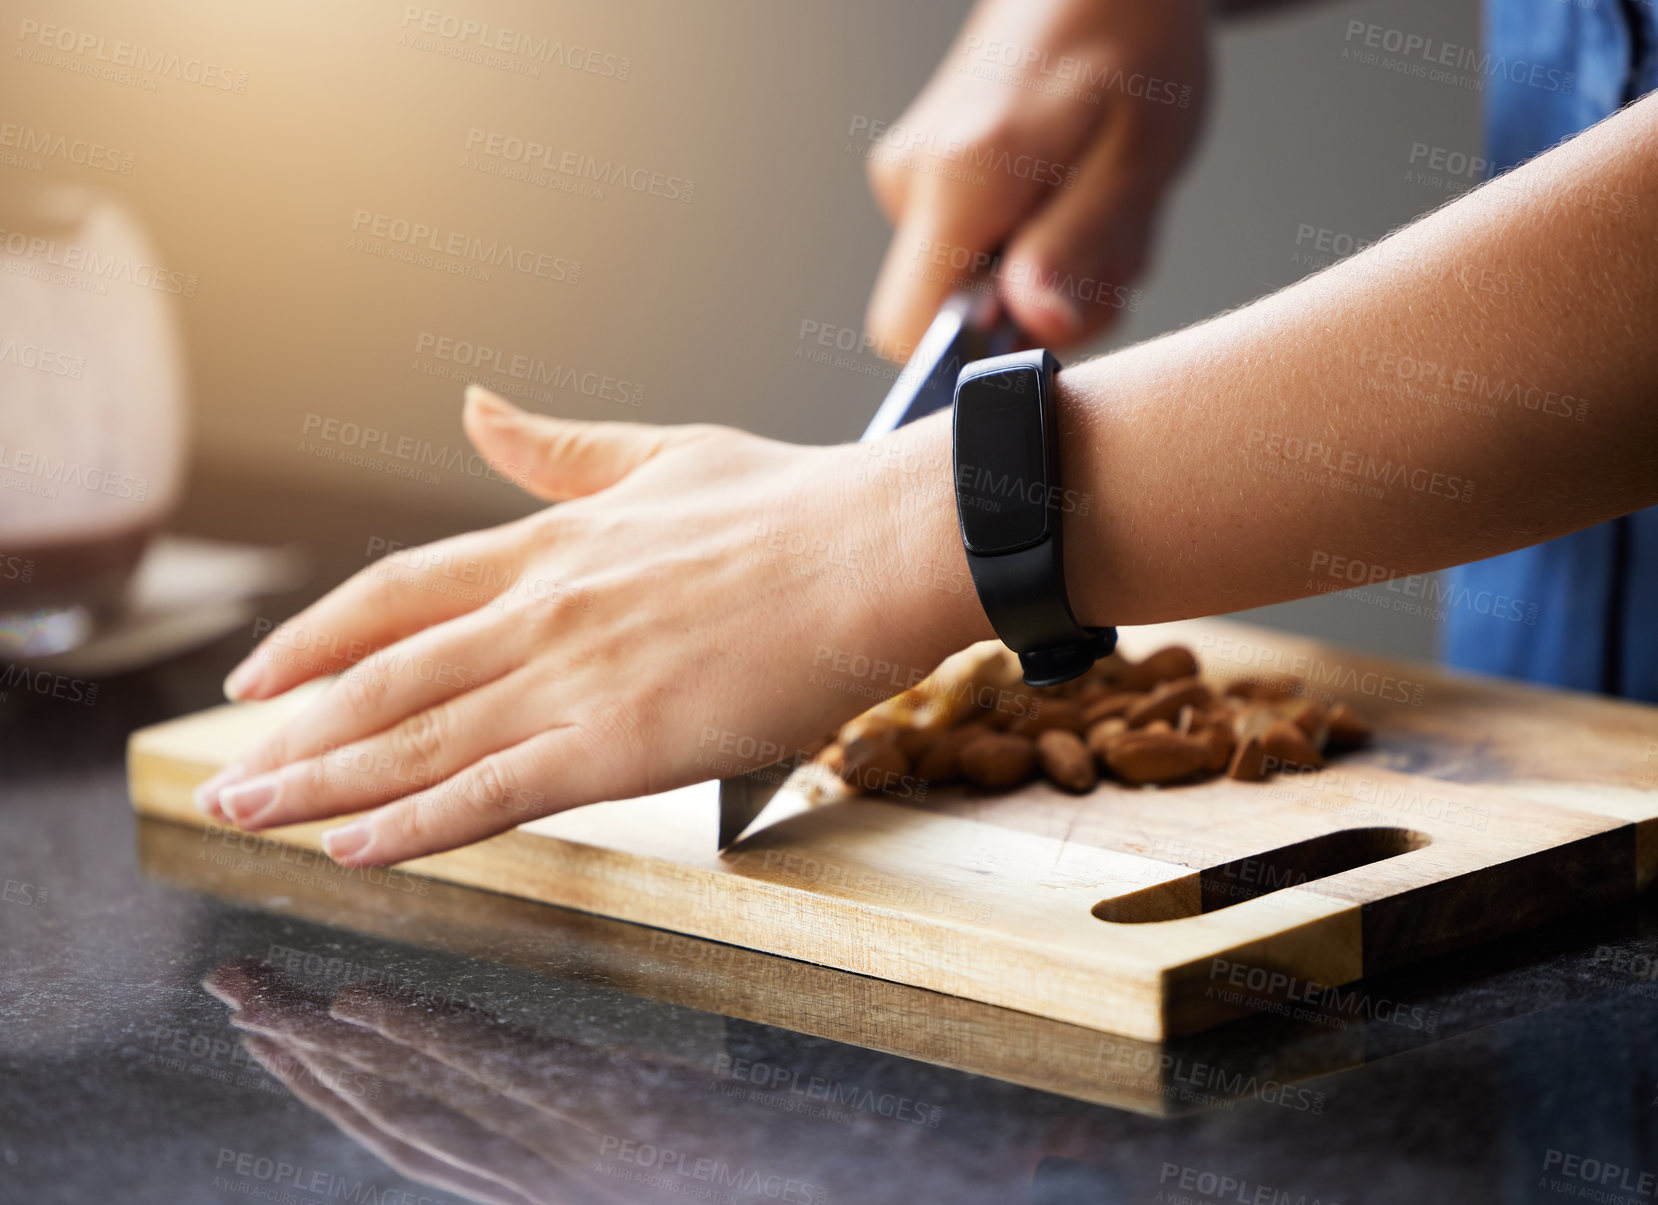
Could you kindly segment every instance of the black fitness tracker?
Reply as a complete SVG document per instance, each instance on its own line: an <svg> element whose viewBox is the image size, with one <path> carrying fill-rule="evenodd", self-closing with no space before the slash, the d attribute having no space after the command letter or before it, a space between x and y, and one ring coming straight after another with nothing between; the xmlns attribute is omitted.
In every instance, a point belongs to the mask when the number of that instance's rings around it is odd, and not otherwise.
<svg viewBox="0 0 1658 1205"><path fill-rule="evenodd" d="M1067 599L1061 551L1062 514L1067 508L1059 477L1054 378L1060 366L1051 352L1039 349L975 361L962 367L956 383L953 418L953 467L958 518L967 560L979 599L999 638L1019 656L1026 684L1050 687L1077 677L1115 649L1117 630L1079 625Z"/></svg>

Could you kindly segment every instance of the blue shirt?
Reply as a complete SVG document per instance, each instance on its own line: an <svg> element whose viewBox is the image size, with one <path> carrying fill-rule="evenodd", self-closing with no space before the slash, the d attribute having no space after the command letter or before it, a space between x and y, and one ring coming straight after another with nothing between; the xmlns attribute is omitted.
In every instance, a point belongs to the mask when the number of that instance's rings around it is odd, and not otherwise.
<svg viewBox="0 0 1658 1205"><path fill-rule="evenodd" d="M1442 655L1453 666L1559 686L1658 701L1658 507L1525 549L1449 571ZM1509 169L1608 116L1658 85L1658 0L1485 0L1485 100L1486 154L1493 174Z"/></svg>

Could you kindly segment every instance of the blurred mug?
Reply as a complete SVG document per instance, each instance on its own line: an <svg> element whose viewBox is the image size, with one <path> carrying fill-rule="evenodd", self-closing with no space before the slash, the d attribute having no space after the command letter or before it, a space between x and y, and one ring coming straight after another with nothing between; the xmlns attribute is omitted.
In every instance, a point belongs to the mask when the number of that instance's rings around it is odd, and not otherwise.
<svg viewBox="0 0 1658 1205"><path fill-rule="evenodd" d="M138 222L122 204L87 187L47 184L0 198L0 656L43 656L69 649L89 638L99 619L118 610L128 581L149 539L176 502L182 481L186 430L184 373L173 296L181 287L179 274L165 271Z"/></svg>

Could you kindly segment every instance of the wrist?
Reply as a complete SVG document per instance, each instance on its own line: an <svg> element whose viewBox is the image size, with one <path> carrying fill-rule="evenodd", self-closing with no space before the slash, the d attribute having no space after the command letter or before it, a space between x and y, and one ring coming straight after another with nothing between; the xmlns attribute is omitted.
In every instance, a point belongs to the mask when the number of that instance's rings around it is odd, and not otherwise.
<svg viewBox="0 0 1658 1205"><path fill-rule="evenodd" d="M981 604L968 567L957 516L950 413L946 411L908 425L878 441L846 446L855 496L846 501L862 516L863 541L878 552L884 578L881 591L870 591L871 606L863 624L872 630L897 626L899 637L919 657L941 657L996 634ZM1113 624L1113 599L1101 596L1099 557L1108 544L1104 520L1109 508L1095 490L1100 478L1099 430L1105 425L1099 410L1099 383L1070 368L1055 377L1066 590L1077 621L1093 627Z"/></svg>
<svg viewBox="0 0 1658 1205"><path fill-rule="evenodd" d="M1099 481L1097 439L1099 424L1089 393L1079 381L1078 368L1062 369L1055 377L1055 401L1061 498L1060 502L1066 593L1073 612L1080 624L1094 627L1115 625L1119 620L1109 613L1109 600L1097 598L1098 566L1107 542L1103 525L1106 508L1097 491Z"/></svg>
<svg viewBox="0 0 1658 1205"><path fill-rule="evenodd" d="M907 640L918 652L938 659L995 633L979 602L968 567L958 525L953 477L950 414L946 411L908 425L882 439L856 448L862 455L865 496L878 511L875 538L891 549L887 597L897 608L886 620L901 623Z"/></svg>

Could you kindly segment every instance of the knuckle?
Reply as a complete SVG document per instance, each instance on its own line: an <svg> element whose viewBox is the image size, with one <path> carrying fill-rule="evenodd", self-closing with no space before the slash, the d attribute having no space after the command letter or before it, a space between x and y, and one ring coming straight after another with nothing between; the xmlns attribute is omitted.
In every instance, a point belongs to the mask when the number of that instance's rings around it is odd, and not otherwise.
<svg viewBox="0 0 1658 1205"><path fill-rule="evenodd" d="M442 557L437 544L400 549L385 556L355 573L342 589L348 590L365 606L372 606L411 588L418 588L419 582Z"/></svg>
<svg viewBox="0 0 1658 1205"><path fill-rule="evenodd" d="M486 809L503 807L508 800L510 784L498 760L493 757L486 757L476 765L468 787L479 805Z"/></svg>
<svg viewBox="0 0 1658 1205"><path fill-rule="evenodd" d="M254 750L241 760L243 768L248 775L260 773L283 766L294 760L292 755L293 741L288 731L284 729L269 737Z"/></svg>
<svg viewBox="0 0 1658 1205"><path fill-rule="evenodd" d="M525 544L535 553L555 550L569 543L579 527L580 508L576 502L568 502L542 509L514 522L511 526L515 533L521 535ZM522 564L517 561L512 561L513 571L522 571Z"/></svg>
<svg viewBox="0 0 1658 1205"><path fill-rule="evenodd" d="M393 754L406 764L411 772L424 771L437 765L447 742L450 725L442 708L433 708L415 714L399 724L392 734Z"/></svg>
<svg viewBox="0 0 1658 1205"><path fill-rule="evenodd" d="M441 830L441 811L435 800L429 797L410 800L391 806L382 813L385 818L380 822L381 840L400 849L427 849Z"/></svg>
<svg viewBox="0 0 1658 1205"><path fill-rule="evenodd" d="M547 467L580 459L589 447L588 430L583 424L560 422L543 422L535 433L534 444L536 465L530 467Z"/></svg>
<svg viewBox="0 0 1658 1205"><path fill-rule="evenodd" d="M310 758L301 765L302 779L311 795L313 802L325 802L334 796L347 794L362 787L362 776L359 772L355 746L345 746L326 750Z"/></svg>
<svg viewBox="0 0 1658 1205"><path fill-rule="evenodd" d="M865 174L868 185L879 202L890 212L896 208L910 168L908 162L898 155L889 156L872 154L865 159Z"/></svg>
<svg viewBox="0 0 1658 1205"><path fill-rule="evenodd" d="M520 819L540 802L539 796L523 788L500 755L492 754L480 760L457 782L457 795L452 804L480 815L499 815L503 820Z"/></svg>
<svg viewBox="0 0 1658 1205"><path fill-rule="evenodd" d="M863 325L866 332L878 348L895 345L898 328L898 320L891 306L884 304L877 304L873 299L866 312Z"/></svg>
<svg viewBox="0 0 1658 1205"><path fill-rule="evenodd" d="M1030 142L1030 128L1015 113L1004 108L986 115L980 120L962 131L960 141L969 155L1025 146Z"/></svg>
<svg viewBox="0 0 1658 1205"><path fill-rule="evenodd" d="M511 622L530 636L532 643L541 643L563 634L569 627L572 609L563 598L564 585L557 582L559 589L543 588L539 579L527 584L523 597L514 601L511 608Z"/></svg>
<svg viewBox="0 0 1658 1205"><path fill-rule="evenodd" d="M674 692L664 684L646 681L638 684L625 701L589 709L575 717L574 746L579 756L615 758L620 754L623 758L644 756L651 746L648 734L664 732L671 724L670 713Z"/></svg>
<svg viewBox="0 0 1658 1205"><path fill-rule="evenodd" d="M710 443L725 442L735 447L742 443L745 434L729 427L711 423L690 423L674 428L671 439L665 439L653 453L654 455L670 447L699 447Z"/></svg>
<svg viewBox="0 0 1658 1205"><path fill-rule="evenodd" d="M342 675L335 689L342 695L340 700L354 718L376 714L385 703L391 690L391 674L379 663L373 660L362 662Z"/></svg>
<svg viewBox="0 0 1658 1205"><path fill-rule="evenodd" d="M416 575L422 549L404 549L380 559L358 570L337 589L336 594L353 600L361 606L372 606L406 587Z"/></svg>
<svg viewBox="0 0 1658 1205"><path fill-rule="evenodd" d="M678 429L679 435L682 440L695 440L699 441L715 438L723 434L731 433L732 429L718 424L703 422L682 424Z"/></svg>

